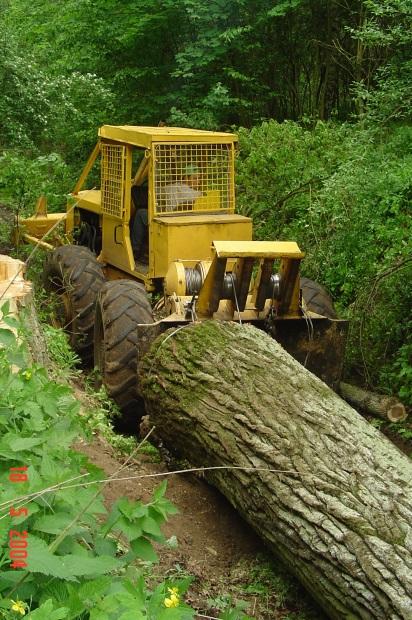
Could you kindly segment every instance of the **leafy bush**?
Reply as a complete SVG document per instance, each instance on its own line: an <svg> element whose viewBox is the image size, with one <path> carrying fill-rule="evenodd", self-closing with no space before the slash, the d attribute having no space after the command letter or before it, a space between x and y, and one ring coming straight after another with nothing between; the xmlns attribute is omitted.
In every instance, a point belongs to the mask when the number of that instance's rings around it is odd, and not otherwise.
<svg viewBox="0 0 412 620"><path fill-rule="evenodd" d="M183 596L190 583L190 579L164 581L152 590L148 590L143 575L149 565L158 560L153 544L166 542L160 529L168 516L175 513L177 509L165 498L166 482L158 485L149 504L122 498L115 502L108 514L104 506L101 490L104 474L81 454L71 449L72 441L83 433L79 404L68 387L49 380L43 368L29 364L24 345L11 330L19 329L19 323L8 314L8 308L3 306L3 321L9 328L0 328L0 459L4 473L15 467L27 466L27 479L18 483L6 482L2 486L2 500L0 506L0 615L5 618L15 618L17 613L38 620L62 619L123 620L143 618L155 620L189 620L196 613L184 603ZM9 543L15 539L27 542L27 556L13 570L9 557ZM235 612L234 619L247 617Z"/></svg>
<svg viewBox="0 0 412 620"><path fill-rule="evenodd" d="M50 211L65 210L66 194L72 183L72 177L68 168L60 155L53 153L46 155L23 155L20 151L12 150L0 154L0 193L9 206L23 215L28 215L33 213L37 199L43 194L47 196Z"/></svg>
<svg viewBox="0 0 412 620"><path fill-rule="evenodd" d="M256 237L261 238L295 239L307 254L302 264L303 273L325 285L330 290L342 313L350 319L351 325L346 373L358 373L367 384L381 390L398 393L408 403L412 405L409 368L412 362L408 357L412 340L410 325L405 319L409 317L412 300L411 291L412 221L410 215L412 189L410 172L412 168L412 128L397 127L380 131L354 126L338 126L318 122L311 130L291 122L280 124L271 121L249 131L240 130L239 184L240 188L239 202L242 212L254 217Z"/></svg>

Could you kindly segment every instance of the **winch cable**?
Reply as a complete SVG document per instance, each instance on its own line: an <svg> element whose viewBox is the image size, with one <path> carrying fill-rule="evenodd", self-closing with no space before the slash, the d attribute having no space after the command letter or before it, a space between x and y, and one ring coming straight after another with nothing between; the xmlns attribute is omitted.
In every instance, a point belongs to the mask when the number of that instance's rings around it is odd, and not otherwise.
<svg viewBox="0 0 412 620"><path fill-rule="evenodd" d="M242 325L242 321L240 316L240 312L239 308L238 301L235 284L235 280L232 272L230 275L232 281L234 297L237 310L238 314L238 320L240 325Z"/></svg>
<svg viewBox="0 0 412 620"><path fill-rule="evenodd" d="M306 323L308 335L308 341L310 342L314 340L314 327L313 322L306 309L304 300L302 300L302 305L301 303L300 308L302 311L303 317ZM310 355L310 351L307 351L305 359L303 365L305 368Z"/></svg>

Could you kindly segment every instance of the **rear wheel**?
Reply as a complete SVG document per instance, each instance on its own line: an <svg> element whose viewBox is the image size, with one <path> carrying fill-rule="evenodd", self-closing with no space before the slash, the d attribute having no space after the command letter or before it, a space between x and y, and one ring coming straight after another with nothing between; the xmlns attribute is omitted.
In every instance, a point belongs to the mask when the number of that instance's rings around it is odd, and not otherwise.
<svg viewBox="0 0 412 620"><path fill-rule="evenodd" d="M79 355L84 363L90 363L93 358L93 333L95 306L98 293L105 280L102 268L91 251L81 246L68 245L56 248L49 256L44 269L44 286L52 295L52 311L53 321L56 326L65 330L68 335L71 346Z"/></svg>
<svg viewBox="0 0 412 620"><path fill-rule="evenodd" d="M301 277L300 281L302 293L302 296L308 310L329 318L334 319L338 317L331 297L325 288L320 284L305 277Z"/></svg>
<svg viewBox="0 0 412 620"><path fill-rule="evenodd" d="M131 280L116 280L106 283L101 289L96 306L96 314L94 338L94 355L95 365L101 373L102 380L110 397L114 400L122 412L126 423L138 421L144 412L143 402L137 392L137 370L139 355L137 325L153 323L153 315L146 291L143 285Z"/></svg>

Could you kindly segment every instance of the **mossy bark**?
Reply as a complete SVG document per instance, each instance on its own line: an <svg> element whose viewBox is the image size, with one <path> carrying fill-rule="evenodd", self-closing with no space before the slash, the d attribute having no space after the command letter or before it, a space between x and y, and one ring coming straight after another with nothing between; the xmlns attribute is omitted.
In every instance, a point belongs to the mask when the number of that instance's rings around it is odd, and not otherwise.
<svg viewBox="0 0 412 620"><path fill-rule="evenodd" d="M229 500L321 604L331 618L412 619L412 466L411 461L329 388L299 364L266 334L249 326L208 322L164 334L157 339L141 363L139 379L147 410L159 436L171 450L198 466L237 466L257 469L253 472L232 469L209 472L207 477Z"/></svg>

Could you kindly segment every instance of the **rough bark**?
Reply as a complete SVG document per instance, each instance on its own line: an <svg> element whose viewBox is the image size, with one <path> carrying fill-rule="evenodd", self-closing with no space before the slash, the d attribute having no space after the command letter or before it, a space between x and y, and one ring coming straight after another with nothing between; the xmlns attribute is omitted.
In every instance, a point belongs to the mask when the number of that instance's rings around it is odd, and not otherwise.
<svg viewBox="0 0 412 620"><path fill-rule="evenodd" d="M238 469L216 470L206 477L223 492L233 505L304 584L332 618L412 619L412 464L404 455L335 393L291 357L272 338L250 326L208 322L191 326L159 337L141 363L139 379L147 410L159 436L170 449L197 466L237 466L257 469L253 472Z"/></svg>
<svg viewBox="0 0 412 620"><path fill-rule="evenodd" d="M344 399L351 404L371 414L393 422L397 422L404 421L407 417L407 413L404 406L396 397L374 393L340 381L339 388L339 392Z"/></svg>

